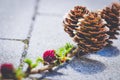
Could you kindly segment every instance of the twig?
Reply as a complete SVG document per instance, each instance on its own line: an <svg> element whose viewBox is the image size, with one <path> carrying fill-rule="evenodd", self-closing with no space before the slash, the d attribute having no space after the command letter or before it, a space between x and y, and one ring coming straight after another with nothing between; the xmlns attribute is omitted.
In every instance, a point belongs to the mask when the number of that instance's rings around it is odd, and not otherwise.
<svg viewBox="0 0 120 80"><path fill-rule="evenodd" d="M39 69L35 70L31 70L30 74L42 73L43 72L47 70L49 70L56 66L59 66L55 64L55 63L53 64L45 65L45 66ZM80 49L77 47L78 48L74 48L67 56L67 57L71 58L77 54Z"/></svg>

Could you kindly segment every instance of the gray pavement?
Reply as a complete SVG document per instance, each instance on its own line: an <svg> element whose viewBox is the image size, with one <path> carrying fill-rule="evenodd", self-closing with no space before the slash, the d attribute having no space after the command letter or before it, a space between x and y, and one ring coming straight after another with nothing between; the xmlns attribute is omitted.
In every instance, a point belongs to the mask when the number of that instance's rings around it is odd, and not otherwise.
<svg viewBox="0 0 120 80"><path fill-rule="evenodd" d="M22 39L26 38L28 33L30 24L31 22L31 18L33 14L34 10L35 2L35 0L0 0L0 38L13 38Z"/></svg>
<svg viewBox="0 0 120 80"><path fill-rule="evenodd" d="M56 49L68 42L75 44L69 36L64 32L62 24L63 17L65 13L66 13L76 5L82 5L88 7L88 9L93 10L101 9L107 5L114 1L120 1L118 0L68 0L18 0L0 0L0 64L7 62L13 63L16 67L20 66L24 68L25 68L26 64L23 64L23 59L26 58L30 58L34 60L39 56L42 56L43 52L48 49ZM31 75L32 77L36 77L40 80L43 78L54 80L120 80L120 62L119 64L120 58L120 44L120 36L118 36L119 38L118 40L114 40L114 42L113 46L105 48L101 50L95 54L86 55L81 58L74 59L69 63L71 64L66 64L57 68L55 68L55 71L51 73L47 72L42 74L35 75ZM30 77L29 79L26 80L30 80Z"/></svg>

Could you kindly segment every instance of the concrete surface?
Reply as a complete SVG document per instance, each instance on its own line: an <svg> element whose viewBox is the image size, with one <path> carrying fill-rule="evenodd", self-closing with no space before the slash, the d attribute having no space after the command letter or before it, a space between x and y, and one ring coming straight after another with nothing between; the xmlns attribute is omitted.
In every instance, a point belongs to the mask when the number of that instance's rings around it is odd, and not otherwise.
<svg viewBox="0 0 120 80"><path fill-rule="evenodd" d="M12 38L25 39L27 36L29 30L29 26L31 22L31 20L33 13L35 4L35 0L0 0L0 38Z"/></svg>
<svg viewBox="0 0 120 80"><path fill-rule="evenodd" d="M0 64L5 63L3 62L8 62L13 63L17 68L20 64L21 67L25 68L26 65L23 63L23 59L26 58L30 58L34 60L39 56L42 56L43 52L48 49L56 49L68 42L75 44L69 36L64 32L62 24L63 17L65 13L66 13L76 5L82 5L88 7L88 9L93 10L101 9L107 5L114 1L119 1L117 0L66 0L0 0ZM50 80L120 80L120 62L119 64L120 58L120 35L118 39L119 40L114 40L114 42L113 46L107 47L101 50L95 54L86 55L81 58L76 58L72 60L69 64L65 64L57 68L51 73L47 72L40 74L35 75L31 75L31 77L34 77L39 79L39 80L43 79ZM25 80L32 80L29 78Z"/></svg>
<svg viewBox="0 0 120 80"><path fill-rule="evenodd" d="M24 44L21 42L14 41L10 41L0 40L0 64L5 63L13 63L17 69L17 67L18 67L20 63L21 53L23 52L23 48Z"/></svg>

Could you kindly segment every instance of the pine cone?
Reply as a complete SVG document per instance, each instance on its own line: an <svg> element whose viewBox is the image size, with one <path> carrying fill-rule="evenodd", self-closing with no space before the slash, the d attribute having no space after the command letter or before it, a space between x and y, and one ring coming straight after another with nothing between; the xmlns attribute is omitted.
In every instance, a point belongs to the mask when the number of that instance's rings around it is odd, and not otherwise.
<svg viewBox="0 0 120 80"><path fill-rule="evenodd" d="M71 31L72 32L67 34L71 35L71 33L75 36L70 36L74 38L72 39L77 43L79 48L81 49L83 53L95 52L99 50L105 46L106 46L107 42L106 41L108 38L108 34L107 36L106 32L108 29L109 28L105 27L103 22L101 18L97 13L92 12L90 13L82 18L83 19L79 19L77 24L78 24L77 28L72 28L69 26L66 27L66 24L65 27L64 25L65 29L70 29ZM68 24L72 24L70 21Z"/></svg>
<svg viewBox="0 0 120 80"><path fill-rule="evenodd" d="M44 52L43 57L44 61L48 63L51 63L56 60L55 50L48 50Z"/></svg>
<svg viewBox="0 0 120 80"><path fill-rule="evenodd" d="M14 68L12 64L10 63L5 63L1 65L1 69L0 69L2 76L2 78L7 80L8 79L14 79L15 77Z"/></svg>
<svg viewBox="0 0 120 80"><path fill-rule="evenodd" d="M70 10L70 11L66 16L63 22L64 26L65 33L66 31L71 37L75 36L73 30L74 30L79 26L77 24L79 19L83 18L83 16L89 12L86 8L87 7L79 6L75 6L73 10Z"/></svg>
<svg viewBox="0 0 120 80"><path fill-rule="evenodd" d="M116 35L118 35L120 34L116 31L120 30L119 25L120 27L120 3L118 2L119 3L114 3L110 6L105 8L105 9L102 10L101 14L102 18L107 22L106 26L107 24L107 28L108 26L110 30L106 33L110 36L109 39L117 39ZM113 42L109 40L108 39L108 43L110 44Z"/></svg>

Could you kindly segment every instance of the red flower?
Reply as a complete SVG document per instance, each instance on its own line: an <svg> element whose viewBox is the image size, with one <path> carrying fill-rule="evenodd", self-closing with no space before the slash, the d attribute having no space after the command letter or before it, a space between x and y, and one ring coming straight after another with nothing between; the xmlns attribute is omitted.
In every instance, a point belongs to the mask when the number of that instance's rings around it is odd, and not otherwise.
<svg viewBox="0 0 120 80"><path fill-rule="evenodd" d="M44 61L48 62L49 63L54 62L52 61L56 60L55 50L48 50L44 52L43 57Z"/></svg>
<svg viewBox="0 0 120 80"><path fill-rule="evenodd" d="M3 78L9 78L13 76L14 72L14 68L12 64L8 63L5 63L1 65L1 69L0 70Z"/></svg>

